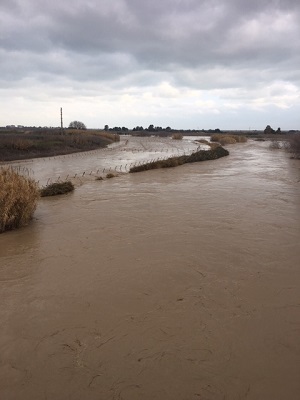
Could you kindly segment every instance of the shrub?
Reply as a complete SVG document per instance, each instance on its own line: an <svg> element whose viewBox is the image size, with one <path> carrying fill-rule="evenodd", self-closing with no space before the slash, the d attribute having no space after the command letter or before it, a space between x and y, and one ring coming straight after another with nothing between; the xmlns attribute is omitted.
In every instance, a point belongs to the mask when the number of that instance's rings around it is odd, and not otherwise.
<svg viewBox="0 0 300 400"><path fill-rule="evenodd" d="M110 179L115 177L116 176L112 173L108 173L106 176L107 179Z"/></svg>
<svg viewBox="0 0 300 400"><path fill-rule="evenodd" d="M19 174L10 168L0 168L0 233L21 227L27 224L31 219L36 208L39 195L38 185L34 180L25 177Z"/></svg>
<svg viewBox="0 0 300 400"><path fill-rule="evenodd" d="M177 140L182 140L183 139L183 135L180 133L175 133L172 135L172 139Z"/></svg>
<svg viewBox="0 0 300 400"><path fill-rule="evenodd" d="M222 135L218 134L212 134L210 138L211 142L218 142L220 138Z"/></svg>
<svg viewBox="0 0 300 400"><path fill-rule="evenodd" d="M221 145L234 144L238 142L239 143L243 143L247 142L247 137L242 135L229 135L219 134L215 134L211 136L211 141L214 142L219 142Z"/></svg>
<svg viewBox="0 0 300 400"><path fill-rule="evenodd" d="M40 192L41 197L52 196L64 194L70 192L74 190L74 186L72 182L70 181L65 181L67 182L54 183L47 186L41 189Z"/></svg>
<svg viewBox="0 0 300 400"><path fill-rule="evenodd" d="M224 137L220 137L220 139L218 141L222 146L230 144L233 144L237 143L237 142L234 137L230 136L222 136Z"/></svg>

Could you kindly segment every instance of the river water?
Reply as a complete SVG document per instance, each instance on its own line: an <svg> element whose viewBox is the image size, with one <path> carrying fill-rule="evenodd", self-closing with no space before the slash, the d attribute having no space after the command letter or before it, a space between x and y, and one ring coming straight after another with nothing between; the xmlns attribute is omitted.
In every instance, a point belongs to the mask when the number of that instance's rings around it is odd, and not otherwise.
<svg viewBox="0 0 300 400"><path fill-rule="evenodd" d="M200 144L195 141L196 137L185 137L185 140L180 141L169 138L150 137L146 138L133 137L127 136L120 136L120 142L114 143L105 148L87 152L75 153L61 156L42 158L3 163L0 163L5 166L9 166L16 169L21 173L34 179L42 186L55 182L67 180L71 180L75 183L80 184L90 178L94 179L101 176L105 177L108 172L117 173L127 173L131 167L148 162L152 160L162 159L185 154L190 154L200 148L205 149L210 148L206 145Z"/></svg>
<svg viewBox="0 0 300 400"><path fill-rule="evenodd" d="M290 159L280 150L270 151L266 142L251 142L229 146L230 156L218 160L186 165L172 169L120 175L113 179L101 181L87 179L71 194L60 197L41 199L33 221L30 226L0 235L0 289L1 293L0 370L0 400L64 399L79 400L168 400L217 399L295 400L300 398L300 273L299 266L300 246L300 182L299 161Z"/></svg>

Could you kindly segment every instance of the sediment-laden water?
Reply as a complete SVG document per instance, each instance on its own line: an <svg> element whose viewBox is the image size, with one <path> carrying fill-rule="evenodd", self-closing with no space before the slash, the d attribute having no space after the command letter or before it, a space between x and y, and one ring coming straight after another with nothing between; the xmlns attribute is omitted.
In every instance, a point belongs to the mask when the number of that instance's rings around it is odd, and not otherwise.
<svg viewBox="0 0 300 400"><path fill-rule="evenodd" d="M107 173L126 173L135 165L148 162L152 160L167 158L184 154L190 154L200 148L206 149L207 146L196 142L194 137L188 137L184 140L180 141L169 138L163 138L155 137L143 138L127 136L121 136L120 142L115 143L105 148L86 152L74 153L66 155L59 155L54 157L40 158L2 163L0 165L9 166L15 169L21 173L34 179L38 182L41 187L58 181L71 180L76 184L80 184L90 178L95 179L95 177L105 177Z"/></svg>
<svg viewBox="0 0 300 400"><path fill-rule="evenodd" d="M299 161L290 159L282 151L270 151L265 143L251 142L229 146L230 156L218 160L186 165L172 169L122 175L107 181L87 180L70 195L42 199L30 226L0 235L0 319L0 398L8 400L56 399L88 400L111 399L135 400L246 399L297 400L300 396L300 293L299 246L300 232Z"/></svg>

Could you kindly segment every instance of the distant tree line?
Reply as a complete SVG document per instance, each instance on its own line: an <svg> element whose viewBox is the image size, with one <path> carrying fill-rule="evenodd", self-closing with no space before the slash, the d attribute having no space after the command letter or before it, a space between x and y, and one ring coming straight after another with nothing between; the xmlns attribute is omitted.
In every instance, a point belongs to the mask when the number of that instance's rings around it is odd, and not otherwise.
<svg viewBox="0 0 300 400"><path fill-rule="evenodd" d="M264 128L264 133L267 134L278 134L282 133L281 130L280 126L277 130L276 132L270 125L267 125L265 129Z"/></svg>
<svg viewBox="0 0 300 400"><path fill-rule="evenodd" d="M145 128L142 126L137 125L131 130L134 132L144 132L142 131L149 132L190 132L197 132L200 130L183 130L185 129L179 130L173 129L169 126L168 126L164 128L160 126L154 126L154 124L150 124L149 126ZM105 125L104 128L105 131L115 131L120 132L124 131L126 132L130 130L129 128L122 126L124 127L117 127L109 128L109 125ZM215 129L213 130L211 129L206 132L215 133L221 133L220 129ZM204 132L204 129L201 130Z"/></svg>

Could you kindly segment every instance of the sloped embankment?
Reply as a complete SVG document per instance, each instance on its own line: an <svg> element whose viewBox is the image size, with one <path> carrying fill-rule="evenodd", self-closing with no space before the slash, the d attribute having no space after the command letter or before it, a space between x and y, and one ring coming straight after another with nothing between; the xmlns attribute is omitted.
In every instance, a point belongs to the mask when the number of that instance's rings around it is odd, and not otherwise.
<svg viewBox="0 0 300 400"><path fill-rule="evenodd" d="M217 159L229 155L229 151L220 146L215 147L209 150L200 150L190 155L184 155L176 157L172 157L165 160L160 160L133 167L130 169L130 173L162 168L169 168L174 167L188 163L192 163L197 162Z"/></svg>

